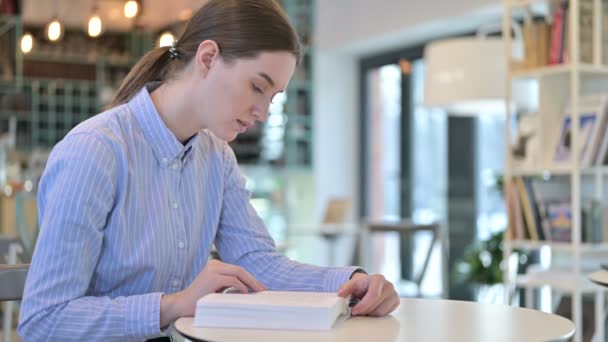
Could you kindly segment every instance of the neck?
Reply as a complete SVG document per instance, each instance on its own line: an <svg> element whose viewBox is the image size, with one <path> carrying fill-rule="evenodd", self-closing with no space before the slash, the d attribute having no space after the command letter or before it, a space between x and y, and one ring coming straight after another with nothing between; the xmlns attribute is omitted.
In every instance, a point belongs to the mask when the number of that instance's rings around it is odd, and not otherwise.
<svg viewBox="0 0 608 342"><path fill-rule="evenodd" d="M189 106L189 102L183 85L181 80L176 80L163 83L150 94L153 103L161 118L167 127L181 143L185 143L190 138L202 129L195 121L194 113Z"/></svg>

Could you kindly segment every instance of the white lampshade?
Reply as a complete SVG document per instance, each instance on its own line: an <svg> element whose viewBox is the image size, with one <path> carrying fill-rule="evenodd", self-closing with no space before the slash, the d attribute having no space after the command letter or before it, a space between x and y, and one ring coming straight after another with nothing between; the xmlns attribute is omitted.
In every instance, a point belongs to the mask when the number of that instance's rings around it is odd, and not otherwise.
<svg viewBox="0 0 608 342"><path fill-rule="evenodd" d="M505 45L502 39L498 37L462 37L432 42L425 47L424 56L426 73L425 77L424 106L445 108L449 113L459 115L474 115L484 113L505 113L506 58Z"/></svg>

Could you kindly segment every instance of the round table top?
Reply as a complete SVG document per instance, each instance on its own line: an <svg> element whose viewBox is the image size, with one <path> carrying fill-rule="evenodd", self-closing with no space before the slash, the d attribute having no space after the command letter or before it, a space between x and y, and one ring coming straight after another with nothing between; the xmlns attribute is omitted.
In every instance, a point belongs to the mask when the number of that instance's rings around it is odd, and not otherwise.
<svg viewBox="0 0 608 342"><path fill-rule="evenodd" d="M218 342L241 341L287 341L291 342L308 341L372 341L376 342L391 341L465 341L469 342L480 341L522 341L565 341L574 334L575 325L569 320L560 316L529 309L509 306L460 301L406 298L402 298L399 308L389 316L379 318L373 317L355 317L337 324L331 331L309 331L246 329L198 328L192 326L193 318L189 317L176 320L175 329L187 338L194 340L204 340Z"/></svg>
<svg viewBox="0 0 608 342"><path fill-rule="evenodd" d="M604 286L608 286L608 271L602 270L601 271L597 271L593 273L591 273L588 277L591 281L597 284Z"/></svg>

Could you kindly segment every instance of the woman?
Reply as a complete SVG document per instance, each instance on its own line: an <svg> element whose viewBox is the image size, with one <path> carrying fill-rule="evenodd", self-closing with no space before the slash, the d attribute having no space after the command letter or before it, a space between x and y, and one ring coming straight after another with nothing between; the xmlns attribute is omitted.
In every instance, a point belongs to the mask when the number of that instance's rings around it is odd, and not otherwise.
<svg viewBox="0 0 608 342"><path fill-rule="evenodd" d="M232 286L243 292L264 290L337 291L343 296L352 294L362 299L352 312L356 315L387 315L400 303L393 286L380 275L368 275L357 267L325 268L296 263L280 255L262 222L249 203L249 195L233 154L227 143L258 121L265 121L272 97L286 88L300 57L300 43L283 10L272 0L210 0L194 16L176 45L149 51L127 76L109 110L78 125L53 149L39 187L39 211L40 233L26 284L18 331L27 340L101 339L106 340L143 340L159 336L176 318L193 315L197 298ZM207 262L213 242L224 262Z"/></svg>

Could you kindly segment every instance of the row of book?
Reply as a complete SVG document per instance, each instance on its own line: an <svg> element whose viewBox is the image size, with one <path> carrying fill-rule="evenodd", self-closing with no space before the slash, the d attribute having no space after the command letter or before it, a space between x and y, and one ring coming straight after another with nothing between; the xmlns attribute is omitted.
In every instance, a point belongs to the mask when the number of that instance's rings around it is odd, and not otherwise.
<svg viewBox="0 0 608 342"><path fill-rule="evenodd" d="M508 234L509 239L521 240L567 242L572 241L573 219L571 202L569 198L557 199L547 199L543 197L542 190L537 180L520 177L515 177L505 184L506 203L509 221ZM591 243L608 242L608 210L601 202L594 200L583 202L581 216L582 229L581 241Z"/></svg>
<svg viewBox="0 0 608 342"><path fill-rule="evenodd" d="M561 0L548 18L537 18L533 20L530 16L524 21L522 31L523 37L524 57L523 61L513 63L513 70L530 69L550 65L569 63L570 34L571 26L569 13L571 9L568 0ZM593 0L579 0L579 57L581 63L592 63L594 54L594 38L593 21L594 13ZM608 0L601 0L601 20L602 42L600 47L602 51L602 64L608 64Z"/></svg>

